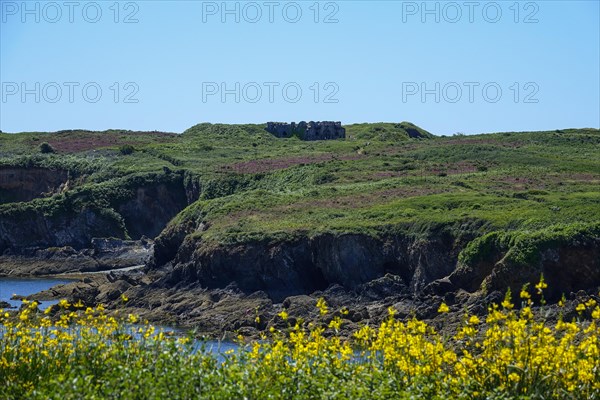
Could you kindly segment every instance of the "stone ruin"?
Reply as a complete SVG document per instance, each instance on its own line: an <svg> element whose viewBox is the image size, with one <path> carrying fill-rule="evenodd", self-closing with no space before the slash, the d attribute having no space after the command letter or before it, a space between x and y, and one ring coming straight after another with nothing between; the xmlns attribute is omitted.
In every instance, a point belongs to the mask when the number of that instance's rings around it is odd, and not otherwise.
<svg viewBox="0 0 600 400"><path fill-rule="evenodd" d="M290 123L274 122L268 122L265 130L270 133L279 138L289 138L293 136L296 136L302 140L310 141L319 140L328 140L345 138L345 128L342 127L341 122L326 121L308 122L302 121L297 124L294 122Z"/></svg>

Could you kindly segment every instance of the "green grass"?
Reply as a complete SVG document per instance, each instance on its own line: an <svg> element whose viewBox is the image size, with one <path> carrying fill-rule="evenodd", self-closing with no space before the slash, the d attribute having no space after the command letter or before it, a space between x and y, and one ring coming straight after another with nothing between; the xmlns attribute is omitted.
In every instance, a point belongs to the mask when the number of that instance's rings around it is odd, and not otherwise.
<svg viewBox="0 0 600 400"><path fill-rule="evenodd" d="M305 142L296 138L278 139L266 132L261 125L198 124L179 135L122 131L0 134L0 166L43 167L69 170L70 176L78 178L77 185L67 194L20 204L0 204L0 216L26 209L39 211L77 209L89 204L110 210L138 184L181 174L186 186L199 188L199 199L173 220L175 224L187 220L208 222L210 228L201 234L208 240L231 242L273 236L326 232L356 232L376 235L389 230L419 231L442 225L458 227L466 221L477 221L482 231L542 229L557 224L585 223L600 215L600 132L596 129L491 134L467 136L436 137L419 128L405 122L347 125L347 140ZM57 151L53 154L40 154L40 142L49 142ZM409 138L406 128L417 129L424 137L416 139ZM132 154L121 154L122 146L132 146Z"/></svg>

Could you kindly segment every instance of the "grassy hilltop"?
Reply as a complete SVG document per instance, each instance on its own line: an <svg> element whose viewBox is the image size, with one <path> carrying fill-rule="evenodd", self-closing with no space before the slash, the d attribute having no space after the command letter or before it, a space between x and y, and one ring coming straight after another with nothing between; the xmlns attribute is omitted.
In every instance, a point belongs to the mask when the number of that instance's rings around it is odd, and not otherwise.
<svg viewBox="0 0 600 400"><path fill-rule="evenodd" d="M475 221L486 231L497 229L537 229L559 223L590 222L600 216L600 132L595 129L486 134L469 136L436 137L424 131L422 139L411 139L399 123L347 125L347 140L304 142L295 138L279 139L264 131L262 125L225 125L199 124L179 135L154 132L136 132L113 130L103 132L69 131L50 133L0 134L0 166L33 167L67 170L70 178L69 191L27 203L0 205L0 215L12 214L23 208L43 210L44 214L67 208L93 206L110 210L115 199L142 182L164 179L164 175L181 174L192 195L192 204L175 218L174 223L191 219L201 219L211 226L202 234L205 239L228 242L255 237L329 231L338 232L367 232L375 235L382 230L399 229L424 230L436 225L459 221L467 223ZM42 155L40 148L41 143L48 143L52 151Z"/></svg>

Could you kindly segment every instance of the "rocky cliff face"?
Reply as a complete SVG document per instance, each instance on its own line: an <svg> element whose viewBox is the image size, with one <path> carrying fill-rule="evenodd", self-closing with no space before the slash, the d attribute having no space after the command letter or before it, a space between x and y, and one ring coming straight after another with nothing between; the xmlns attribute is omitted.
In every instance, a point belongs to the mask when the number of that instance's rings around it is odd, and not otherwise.
<svg viewBox="0 0 600 400"><path fill-rule="evenodd" d="M600 287L600 225L592 224L570 232L563 232L559 229L547 237L539 237L535 232L510 242L500 240L493 234L483 238L487 242L483 247L483 254L458 262L456 267L445 282L436 282L438 292L462 289L471 292L482 290L486 292L498 291L504 292L509 288L516 297L524 284L536 284L542 274L548 285L545 295L548 300L557 301L563 294Z"/></svg>
<svg viewBox="0 0 600 400"><path fill-rule="evenodd" d="M473 237L466 234L458 238L448 233L436 233L425 239L398 234L375 238L367 235L349 234L336 235L326 234L283 241L256 241L227 246L204 243L196 236L186 236L186 230L171 229L158 238L152 267L159 270L161 265L168 264L170 268L163 282L166 287L181 284L197 284L210 289L223 288L232 283L245 292L264 291L276 302L289 296L312 293L336 284L353 291L388 274L399 278L406 293L415 296L424 293L439 295L461 291L485 295L496 291L504 293L509 287L516 294L524 283L536 284L542 273L552 289L546 296L555 300L563 294L600 286L600 238L592 231L574 236L531 245L531 259L526 262L513 257L519 244L512 246L492 246L484 256L464 262L460 260L459 254Z"/></svg>
<svg viewBox="0 0 600 400"><path fill-rule="evenodd" d="M314 236L298 235L293 238L248 241L234 244L220 244L203 240L202 233L211 227L193 219L184 218L168 225L169 221L191 202L199 197L203 189L200 180L192 176L169 172L162 175L136 177L117 186L118 192L111 192L103 206L88 205L78 209L79 196L93 196L94 192L69 191L63 196L6 207L0 219L0 274L46 274L59 272L108 270L149 262L145 273L109 275L100 286L74 290L67 295L83 297L89 305L100 302L122 307L118 294L125 293L141 308L160 320L201 325L208 331L239 328L266 329L267 325L256 326L254 311L257 307L274 321L282 305L300 316L311 315L315 298L325 296L331 305L349 307L352 323L385 319L387 306L394 306L402 316L417 315L421 318L436 318L438 304L443 300L457 309L468 307L471 311L484 310L489 301L498 301L509 287L517 297L522 284L537 282L542 273L549 285L545 298L554 302L564 293L573 297L582 290L593 291L600 287L600 225L591 224L544 229L539 232L519 231L495 232L479 237L483 222L436 228L417 234L388 233L379 235L322 233ZM100 240L96 238L138 239L144 237L156 238L154 245L149 241ZM59 179L39 186L52 187ZM40 203L53 205L41 209ZM30 195L37 193L32 185Z"/></svg>
<svg viewBox="0 0 600 400"><path fill-rule="evenodd" d="M116 214L101 209L85 208L79 212L68 211L51 215L46 215L40 211L24 209L11 215L0 218L0 253L25 253L41 248L69 246L77 249L81 249L90 245L92 237L114 237L125 238L125 232L124 227Z"/></svg>
<svg viewBox="0 0 600 400"><path fill-rule="evenodd" d="M324 289L333 284L339 284L347 288L352 289L381 277L388 273L399 276L407 288L416 293L430 282L452 273L458 255L454 241L449 237L439 237L421 240L399 235L382 238L375 238L365 235L346 234L342 235L323 234L311 238L305 237L294 240L274 242L251 242L233 246L211 245L187 238L176 251L179 241L174 234L170 240L161 235L155 250L155 265L175 257L172 263L174 267L167 279L172 284L183 282L197 282L208 288L222 288L233 282L242 290L248 292L259 290L266 291L273 299L282 299L290 295L305 294Z"/></svg>
<svg viewBox="0 0 600 400"><path fill-rule="evenodd" d="M62 170L53 170L41 168L0 167L0 204L12 202L26 202L41 197L46 197L64 189L68 181L68 171Z"/></svg>
<svg viewBox="0 0 600 400"><path fill-rule="evenodd" d="M72 194L48 206L37 204L24 203L18 207L12 207L4 212L0 219L0 254L7 252L13 254L28 254L37 249L68 246L78 250L92 247L92 238L104 238L111 237L123 239L129 238L138 239L144 236L150 238L156 237L172 218L188 204L181 177L176 176L171 180L146 183L121 191L120 198L113 207L91 205L79 208L78 194Z"/></svg>
<svg viewBox="0 0 600 400"><path fill-rule="evenodd" d="M188 205L187 201L186 192L182 184L168 185L164 184L148 186L136 188L134 196L123 203L117 209L118 213L123 217L129 236L134 239L138 239L144 236L151 238L156 237L165 227L170 220L180 211Z"/></svg>
<svg viewBox="0 0 600 400"><path fill-rule="evenodd" d="M549 289L545 291L546 300L557 301L563 294L592 288L600 286L600 238L590 238L585 242L572 244L568 246L560 246L543 250L539 254L540 258L538 262L528 267L524 267L513 262L507 262L501 261L495 264L491 272L482 282L482 286L489 291L497 290L503 291L510 287L515 295L524 283L534 283L539 280L539 276L543 273Z"/></svg>

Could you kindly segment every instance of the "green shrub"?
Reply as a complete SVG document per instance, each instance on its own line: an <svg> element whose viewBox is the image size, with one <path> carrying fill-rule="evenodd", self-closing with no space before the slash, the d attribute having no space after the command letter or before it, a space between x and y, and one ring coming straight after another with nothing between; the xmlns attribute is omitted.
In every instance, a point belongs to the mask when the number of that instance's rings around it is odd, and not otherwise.
<svg viewBox="0 0 600 400"><path fill-rule="evenodd" d="M135 150L133 146L128 144L126 145L124 145L120 146L119 150L122 155L127 155L132 154Z"/></svg>
<svg viewBox="0 0 600 400"><path fill-rule="evenodd" d="M44 142L40 144L39 148L41 153L45 154L54 153L55 151L53 147L48 143L46 142Z"/></svg>

